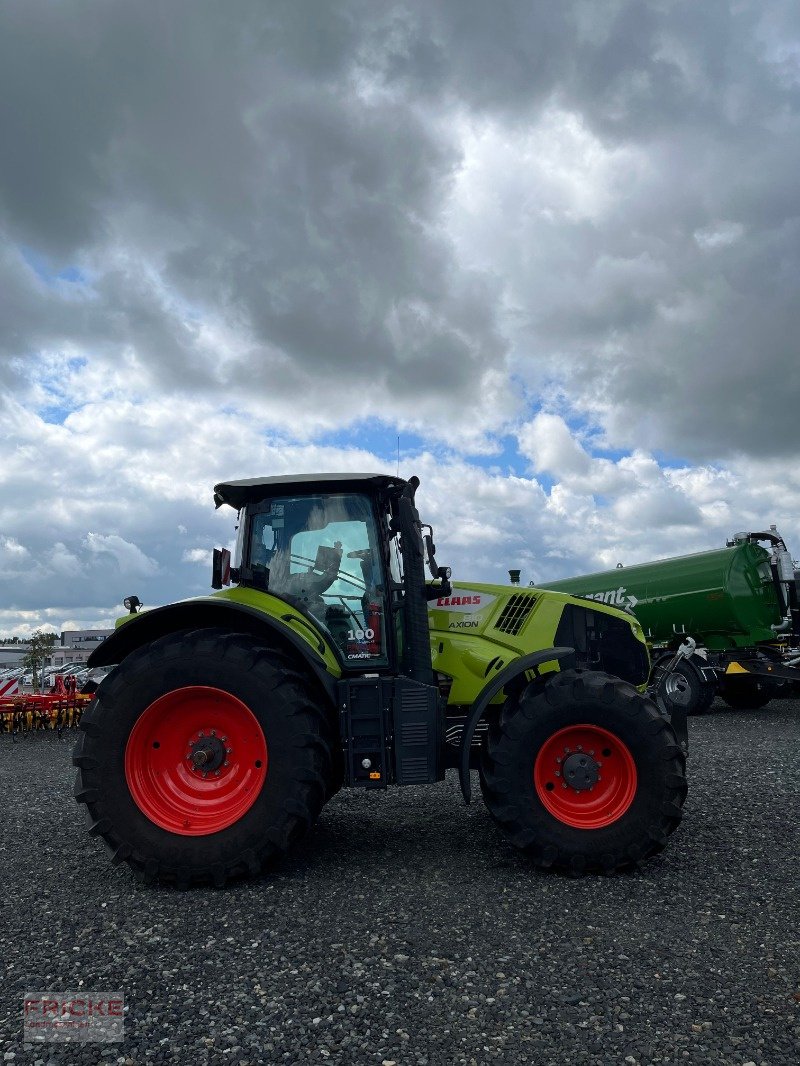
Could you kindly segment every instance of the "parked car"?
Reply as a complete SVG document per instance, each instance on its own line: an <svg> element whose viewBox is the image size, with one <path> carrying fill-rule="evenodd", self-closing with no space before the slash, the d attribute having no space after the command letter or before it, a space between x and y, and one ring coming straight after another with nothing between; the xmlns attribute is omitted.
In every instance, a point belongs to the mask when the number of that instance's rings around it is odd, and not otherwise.
<svg viewBox="0 0 800 1066"><path fill-rule="evenodd" d="M90 694L95 692L104 678L115 668L112 666L105 666L103 667L98 667L88 670L80 685L80 692L84 694Z"/></svg>
<svg viewBox="0 0 800 1066"><path fill-rule="evenodd" d="M66 675L76 672L76 670L81 669L86 665L79 661L73 661L57 666L48 667L45 673L46 675L55 677L57 674Z"/></svg>

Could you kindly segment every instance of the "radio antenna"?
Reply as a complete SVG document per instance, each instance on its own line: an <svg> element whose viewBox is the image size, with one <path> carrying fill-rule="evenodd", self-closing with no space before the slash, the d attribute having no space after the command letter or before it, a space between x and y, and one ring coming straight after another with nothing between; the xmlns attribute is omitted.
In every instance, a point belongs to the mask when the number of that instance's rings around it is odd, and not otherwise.
<svg viewBox="0 0 800 1066"><path fill-rule="evenodd" d="M397 475L399 478L400 456L400 437L398 434L397 439Z"/></svg>

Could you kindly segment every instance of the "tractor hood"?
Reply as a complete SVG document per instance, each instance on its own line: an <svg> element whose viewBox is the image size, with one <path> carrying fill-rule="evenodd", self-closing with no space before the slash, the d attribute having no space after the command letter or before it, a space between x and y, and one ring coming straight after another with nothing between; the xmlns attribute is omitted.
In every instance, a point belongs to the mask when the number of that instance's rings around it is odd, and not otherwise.
<svg viewBox="0 0 800 1066"><path fill-rule="evenodd" d="M434 670L453 679L449 703L470 704L492 671L508 663L511 657L522 657L546 648L567 647L575 650L577 665L585 669L602 669L635 685L644 685L649 673L649 659L642 629L634 616L604 603L590 602L558 592L529 587L523 588L478 583L454 582L449 595L430 598L428 609Z"/></svg>

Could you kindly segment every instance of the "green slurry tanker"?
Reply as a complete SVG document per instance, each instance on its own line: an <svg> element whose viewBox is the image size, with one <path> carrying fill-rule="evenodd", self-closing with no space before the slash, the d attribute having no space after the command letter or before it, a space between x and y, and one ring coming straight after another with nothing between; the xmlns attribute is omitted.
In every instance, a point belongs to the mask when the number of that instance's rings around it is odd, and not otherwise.
<svg viewBox="0 0 800 1066"><path fill-rule="evenodd" d="M414 499L419 479L343 472L218 483L214 501L239 513L236 553L214 550L213 594L137 613L138 598L127 597L128 616L91 656L90 665L114 665L81 722L82 735L72 758L78 770L74 796L86 809L90 833L106 841L116 863L127 863L139 877L187 886L255 874L275 862L312 827L323 807L342 786L365 790L435 784L452 768L468 801L474 768L490 815L508 841L538 865L579 873L625 869L662 850L681 817L685 795L686 714L644 694L651 663L638 620L615 607L558 593L450 580L450 569L437 565L431 529L421 522Z"/></svg>
<svg viewBox="0 0 800 1066"><path fill-rule="evenodd" d="M666 682L666 696L692 713L704 713L718 694L734 709L763 707L773 695L800 682L800 616L795 575L791 556L774 525L768 531L736 534L725 548L670 558L543 584L538 587L565 592L632 612L641 624L652 650L655 677L680 643L690 638L696 643L695 653L678 664Z"/></svg>

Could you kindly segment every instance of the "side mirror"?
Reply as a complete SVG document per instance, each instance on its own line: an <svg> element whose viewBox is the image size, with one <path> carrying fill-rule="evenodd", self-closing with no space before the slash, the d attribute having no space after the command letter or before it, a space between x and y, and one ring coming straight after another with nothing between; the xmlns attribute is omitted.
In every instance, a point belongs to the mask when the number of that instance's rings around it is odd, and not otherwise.
<svg viewBox="0 0 800 1066"><path fill-rule="evenodd" d="M423 539L425 546L428 566L432 579L441 581L441 585L437 591L437 595L449 595L451 591L450 581L451 571L449 567L438 565L435 558L435 545L432 538L432 529L430 534L425 534Z"/></svg>
<svg viewBox="0 0 800 1066"><path fill-rule="evenodd" d="M436 548L432 538L432 529L430 534L424 534L424 541L428 568L433 579L438 579L443 577L441 571L448 568L448 578L449 576L449 568L438 567L435 557ZM423 527L431 530L431 526Z"/></svg>
<svg viewBox="0 0 800 1066"><path fill-rule="evenodd" d="M227 586L231 584L231 552L227 549L219 549L215 548L213 551L212 576L211 587L215 589L221 589L223 585Z"/></svg>

